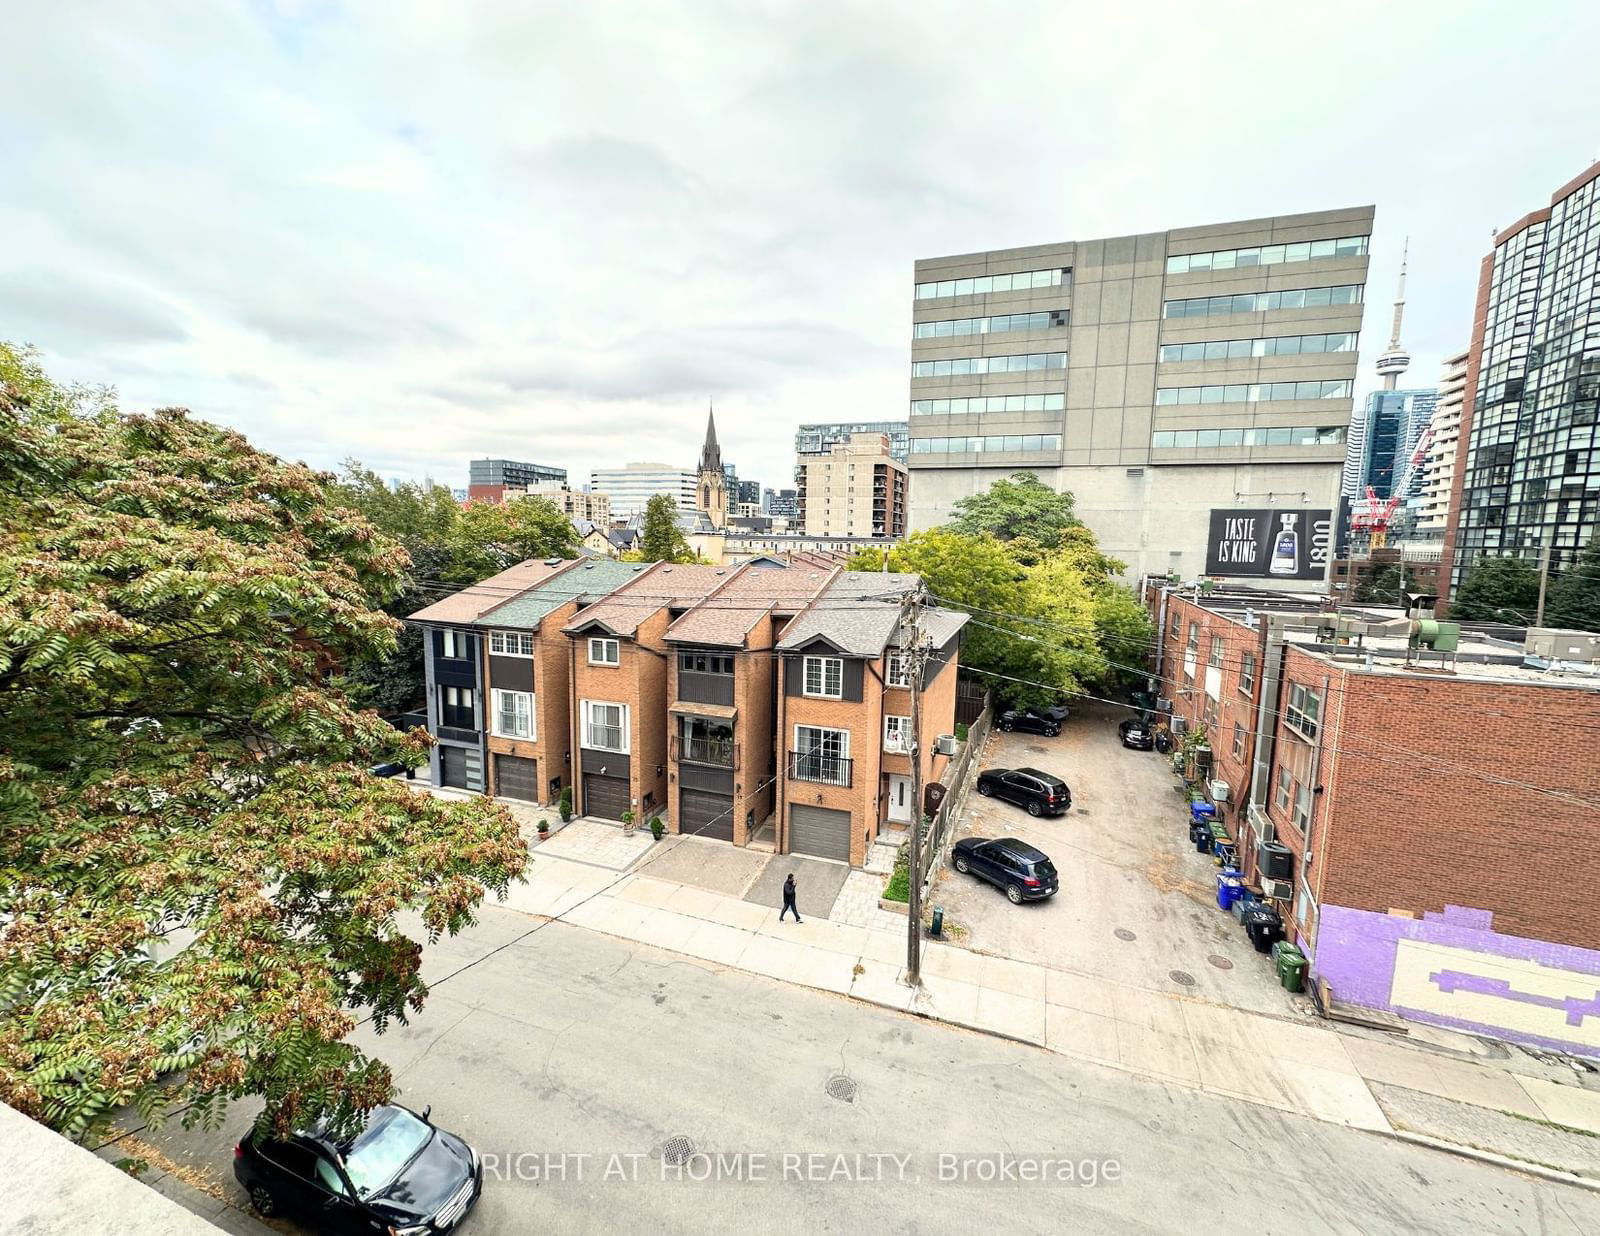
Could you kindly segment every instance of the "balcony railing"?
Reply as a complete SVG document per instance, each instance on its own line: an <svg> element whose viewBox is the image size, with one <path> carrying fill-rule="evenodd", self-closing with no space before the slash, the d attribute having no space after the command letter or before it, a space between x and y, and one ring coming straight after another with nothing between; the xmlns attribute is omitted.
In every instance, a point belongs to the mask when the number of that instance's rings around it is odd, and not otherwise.
<svg viewBox="0 0 1600 1236"><path fill-rule="evenodd" d="M852 759L829 754L819 751L790 753L790 776L797 780L847 787L851 786L852 768Z"/></svg>
<svg viewBox="0 0 1600 1236"><path fill-rule="evenodd" d="M480 732L475 729L440 724L437 728L436 737L447 740L466 743L477 743L480 738Z"/></svg>
<svg viewBox="0 0 1600 1236"><path fill-rule="evenodd" d="M682 761L731 768L736 765L736 745L733 741L692 737L679 737L677 744L677 758Z"/></svg>

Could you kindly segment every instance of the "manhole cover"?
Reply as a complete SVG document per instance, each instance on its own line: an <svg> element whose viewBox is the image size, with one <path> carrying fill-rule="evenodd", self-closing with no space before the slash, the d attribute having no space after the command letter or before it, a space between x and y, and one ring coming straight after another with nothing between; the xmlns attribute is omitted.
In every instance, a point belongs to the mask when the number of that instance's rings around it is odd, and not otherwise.
<svg viewBox="0 0 1600 1236"><path fill-rule="evenodd" d="M675 1166L680 1166L688 1162L694 1153L694 1143L685 1135L673 1135L664 1142L661 1148L661 1157L664 1163Z"/></svg>
<svg viewBox="0 0 1600 1236"><path fill-rule="evenodd" d="M1223 970L1229 970L1233 968L1232 960L1220 955L1213 954L1208 956L1208 962L1216 968Z"/></svg>
<svg viewBox="0 0 1600 1236"><path fill-rule="evenodd" d="M1137 937L1136 933L1129 929L1119 927L1114 930L1114 935L1121 940L1129 942L1135 941Z"/></svg>
<svg viewBox="0 0 1600 1236"><path fill-rule="evenodd" d="M826 1092L831 1098L852 1104L857 1093L857 1084L849 1077L842 1075L836 1075L829 1079L825 1087Z"/></svg>
<svg viewBox="0 0 1600 1236"><path fill-rule="evenodd" d="M1177 984L1185 986L1194 986L1196 981L1192 975L1184 971L1178 970L1169 971L1169 978Z"/></svg>
<svg viewBox="0 0 1600 1236"><path fill-rule="evenodd" d="M1050 749L1041 745L1030 745L1027 749L1030 753L1041 754L1050 754Z"/></svg>

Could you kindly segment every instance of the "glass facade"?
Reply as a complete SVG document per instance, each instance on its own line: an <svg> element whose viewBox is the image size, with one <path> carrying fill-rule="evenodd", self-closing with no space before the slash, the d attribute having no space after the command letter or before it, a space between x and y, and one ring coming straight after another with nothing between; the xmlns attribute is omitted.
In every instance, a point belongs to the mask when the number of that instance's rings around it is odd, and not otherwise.
<svg viewBox="0 0 1600 1236"><path fill-rule="evenodd" d="M1549 207L1548 218L1534 221L1495 247L1489 278L1487 310L1465 454L1452 583L1458 587L1473 559L1483 555L1514 555L1534 559L1549 545L1552 573L1568 568L1600 526L1600 443L1595 430L1600 414L1600 195L1600 179L1592 177Z"/></svg>
<svg viewBox="0 0 1600 1236"><path fill-rule="evenodd" d="M919 361L913 362L912 378L967 376L1055 369L1064 369L1066 365L1066 352L1054 352L985 357L975 357Z"/></svg>
<svg viewBox="0 0 1600 1236"><path fill-rule="evenodd" d="M1246 384L1208 385L1158 388L1155 393L1157 406L1345 398L1352 396L1353 383L1350 379L1309 380Z"/></svg>
<svg viewBox="0 0 1600 1236"><path fill-rule="evenodd" d="M980 334L1043 330L1068 326L1069 312L1063 309L1005 315L920 322L914 325L914 338L954 337Z"/></svg>
<svg viewBox="0 0 1600 1236"><path fill-rule="evenodd" d="M930 299L964 295L975 295L1054 287L1070 282L1070 268L1063 268L949 280L933 281L916 284L916 299Z"/></svg>
<svg viewBox="0 0 1600 1236"><path fill-rule="evenodd" d="M1030 435L994 435L963 437L940 437L918 438L912 443L915 454L958 454L992 452L1036 452L1057 451L1061 450L1061 435L1056 434Z"/></svg>
<svg viewBox="0 0 1600 1236"><path fill-rule="evenodd" d="M1363 303L1363 285L1338 285L1325 287L1168 300L1163 303L1163 318L1202 317Z"/></svg>
<svg viewBox="0 0 1600 1236"><path fill-rule="evenodd" d="M1166 273L1179 274L1265 266L1323 258L1367 256L1369 237L1358 236L1335 239L1321 240L1171 256L1167 260Z"/></svg>
<svg viewBox="0 0 1600 1236"><path fill-rule="evenodd" d="M1339 445L1344 442L1346 431L1344 426L1318 427L1251 427L1163 430L1151 433L1152 449L1180 449L1234 447Z"/></svg>
<svg viewBox="0 0 1600 1236"><path fill-rule="evenodd" d="M835 445L847 444L852 434L861 433L885 434L890 438L890 457L904 463L908 452L909 427L906 421L875 421L873 422L806 424L799 426L795 440L796 453L800 455L829 453Z"/></svg>
<svg viewBox="0 0 1600 1236"><path fill-rule="evenodd" d="M1319 353L1355 351L1357 336L1352 332L1167 344L1161 345L1159 360L1164 363Z"/></svg>
<svg viewBox="0 0 1600 1236"><path fill-rule="evenodd" d="M1062 411L1065 405L1065 393L967 397L914 400L911 405L911 415L976 414L999 412Z"/></svg>

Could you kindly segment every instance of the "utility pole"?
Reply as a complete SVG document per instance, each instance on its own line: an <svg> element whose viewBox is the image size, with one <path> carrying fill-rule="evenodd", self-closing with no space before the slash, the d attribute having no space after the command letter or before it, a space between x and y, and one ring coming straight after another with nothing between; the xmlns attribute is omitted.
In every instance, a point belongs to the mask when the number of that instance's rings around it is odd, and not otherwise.
<svg viewBox="0 0 1600 1236"><path fill-rule="evenodd" d="M1539 574L1539 586L1538 599L1534 627L1543 627L1551 549L1548 538L1541 551Z"/></svg>
<svg viewBox="0 0 1600 1236"><path fill-rule="evenodd" d="M913 987L920 986L922 859L923 785L921 728L923 681L926 651L923 645L920 617L925 598L924 587L920 580L903 600L900 618L900 647L911 690L911 761L912 819L910 835L907 960L907 983Z"/></svg>

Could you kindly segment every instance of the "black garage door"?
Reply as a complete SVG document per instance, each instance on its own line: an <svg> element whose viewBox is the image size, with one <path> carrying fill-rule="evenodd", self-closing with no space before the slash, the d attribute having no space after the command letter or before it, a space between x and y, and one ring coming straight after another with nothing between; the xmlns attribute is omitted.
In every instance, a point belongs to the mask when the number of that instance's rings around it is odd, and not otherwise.
<svg viewBox="0 0 1600 1236"><path fill-rule="evenodd" d="M585 815L610 820L620 820L624 811L628 809L630 801L629 784L627 779L590 773L584 775L584 798L583 807Z"/></svg>
<svg viewBox="0 0 1600 1236"><path fill-rule="evenodd" d="M851 814L847 812L811 806L791 805L789 816L790 852L848 862L850 857Z"/></svg>
<svg viewBox="0 0 1600 1236"><path fill-rule="evenodd" d="M529 802L537 802L539 795L539 782L537 772L537 760L506 755L496 755L495 762L497 792L499 796Z"/></svg>
<svg viewBox="0 0 1600 1236"><path fill-rule="evenodd" d="M733 801L731 796L685 789L680 792L679 833L732 842L733 838Z"/></svg>
<svg viewBox="0 0 1600 1236"><path fill-rule="evenodd" d="M463 789L468 788L467 775L467 752L465 748L449 746L441 744L439 748L441 771L441 785Z"/></svg>

